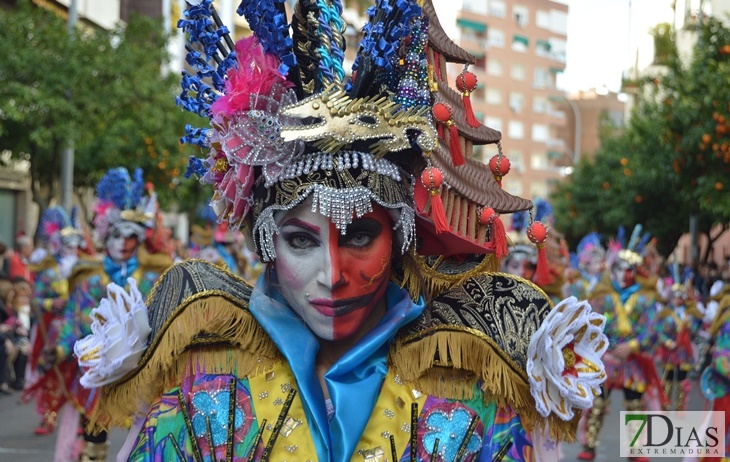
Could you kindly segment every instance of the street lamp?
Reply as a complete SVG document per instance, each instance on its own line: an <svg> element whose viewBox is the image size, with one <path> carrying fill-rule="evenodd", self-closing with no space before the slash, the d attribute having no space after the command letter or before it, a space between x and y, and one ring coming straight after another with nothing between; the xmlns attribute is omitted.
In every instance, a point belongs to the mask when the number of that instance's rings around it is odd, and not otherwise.
<svg viewBox="0 0 730 462"><path fill-rule="evenodd" d="M549 95L548 99L555 102L562 100L565 100L570 106L574 115L574 144L572 160L575 165L579 162L581 153L581 130L582 124L580 111L576 103L571 99L562 94Z"/></svg>

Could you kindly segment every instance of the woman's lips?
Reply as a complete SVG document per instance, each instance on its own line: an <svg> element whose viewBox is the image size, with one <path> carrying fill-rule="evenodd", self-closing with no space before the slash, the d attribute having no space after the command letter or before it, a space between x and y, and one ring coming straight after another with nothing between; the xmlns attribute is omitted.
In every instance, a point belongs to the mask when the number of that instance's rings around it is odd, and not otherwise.
<svg viewBox="0 0 730 462"><path fill-rule="evenodd" d="M379 291L377 289L371 292L367 293L360 296L338 300L324 299L321 298L310 300L310 304L322 315L332 317L346 315L355 310L369 305L375 298Z"/></svg>

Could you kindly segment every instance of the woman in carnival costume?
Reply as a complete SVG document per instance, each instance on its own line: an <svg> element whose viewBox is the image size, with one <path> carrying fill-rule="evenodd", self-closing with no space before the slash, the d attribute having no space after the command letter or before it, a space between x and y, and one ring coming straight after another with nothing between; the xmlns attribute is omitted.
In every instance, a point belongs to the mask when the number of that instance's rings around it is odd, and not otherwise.
<svg viewBox="0 0 730 462"><path fill-rule="evenodd" d="M656 333L658 347L656 353L663 370L661 377L664 393L667 400L665 410L685 410L691 386L688 376L694 361L692 341L701 328L704 316L697 306L697 301L693 298L692 279L688 278L683 283L679 272L678 263L674 263L672 281L666 301L659 309L654 326Z"/></svg>
<svg viewBox="0 0 730 462"><path fill-rule="evenodd" d="M39 435L46 435L54 430L58 412L68 399L64 383L78 369L72 361L58 365L45 363L42 353L44 349L55 348L63 318L63 311L68 299L68 278L78 259L80 249L86 246L85 236L76 219L75 210L71 218L62 207L51 207L44 212L39 221L37 233L40 244L45 251L45 257L30 268L34 275L34 298L33 303L38 321L31 335L32 348L29 360L30 366L22 398L26 402L35 399L41 422L34 432Z"/></svg>
<svg viewBox="0 0 730 462"><path fill-rule="evenodd" d="M93 225L97 240L103 244L104 254L102 258L81 258L74 266L68 279L69 297L64 310L64 319L58 342L49 353L50 358L57 364L68 362L76 363L74 343L90 333L94 323L101 320L91 315L91 311L107 296L115 296L107 292L107 285L112 282L123 287L131 283L130 290L137 294L149 295L158 277L172 263L169 255L150 255L142 249L148 229L153 228L156 211L154 196L144 196L145 187L141 169L135 170L132 178L125 167L110 169L96 186L97 199ZM98 398L97 390L85 388L86 383L79 369L65 384L71 401L81 415L82 424L86 424L86 415L91 413ZM106 433L94 434L84 431L80 460L84 462L105 460L107 449ZM79 421L72 414L62 421L69 423L63 428L59 428L56 447L56 460L69 460L70 454L75 451L71 443L75 440ZM108 346L114 350L129 333L118 331L108 332ZM81 360L99 361L95 352L88 352Z"/></svg>
<svg viewBox="0 0 730 462"><path fill-rule="evenodd" d="M651 354L655 341L655 333L651 328L655 317L658 295L653 284L642 284L637 277L637 269L644 261L640 254L647 237L640 239L641 227L637 225L626 248L619 239L609 244L609 261L610 281L602 280L588 296L594 311L604 314L606 321L606 332L610 346L603 356L607 377L604 389L587 416L583 442L583 451L578 455L579 460L594 460L599 442L599 436L611 391L616 389L624 391L624 409L628 411L642 411L646 405L641 398L648 392L658 395L663 403L663 393ZM648 460L641 456L629 460Z"/></svg>
<svg viewBox="0 0 730 462"><path fill-rule="evenodd" d="M246 1L240 7L255 35L232 45L208 0L189 6L181 25L203 49L190 48L189 61L198 67L199 76L184 76L181 103L212 118L209 131L190 130L188 140L201 142L211 153L205 161L192 161L192 169L215 187L212 204L220 219L237 228L243 226L266 269L253 286L210 263L195 260L176 264L162 278L147 302L133 293L122 304L109 299L93 313L110 321L92 325L92 334L75 345L90 384L103 387L94 420L102 428L134 420L120 460L443 460L548 460L556 457L555 439L573 439L580 410L589 407L605 376L600 357L607 345L601 317L573 298L553 309L545 293L533 284L494 271L506 251L506 237L497 213L528 209L530 202L507 194L497 183L509 165L501 155L494 158L494 173L470 156L472 143L498 143L500 135L469 118L462 97L447 86L446 61L473 62L473 58L451 42L441 29L431 3L382 1L371 11L352 80L344 82L341 4L297 3L290 35L282 4ZM122 352L107 354L105 330L140 331ZM100 349L101 363L83 361L85 352ZM459 77L474 88L473 74L465 72ZM200 79L212 76L212 88ZM218 60L217 70L206 64Z"/></svg>

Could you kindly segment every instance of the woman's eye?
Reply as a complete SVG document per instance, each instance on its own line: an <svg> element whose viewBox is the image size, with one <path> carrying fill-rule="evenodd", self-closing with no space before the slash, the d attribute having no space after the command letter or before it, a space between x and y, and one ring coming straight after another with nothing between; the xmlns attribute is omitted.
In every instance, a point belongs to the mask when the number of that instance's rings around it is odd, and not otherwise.
<svg viewBox="0 0 730 462"><path fill-rule="evenodd" d="M294 234L287 237L287 241L292 248L299 249L304 249L316 246L316 241L311 237L305 234Z"/></svg>
<svg viewBox="0 0 730 462"><path fill-rule="evenodd" d="M368 245L372 242L373 238L369 233L361 232L353 234L349 237L348 242L349 245L355 247L364 247Z"/></svg>

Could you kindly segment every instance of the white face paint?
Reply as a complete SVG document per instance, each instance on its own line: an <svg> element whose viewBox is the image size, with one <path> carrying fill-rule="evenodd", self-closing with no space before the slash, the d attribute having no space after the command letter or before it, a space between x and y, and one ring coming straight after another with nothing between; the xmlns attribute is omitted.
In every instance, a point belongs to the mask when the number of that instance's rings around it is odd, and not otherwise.
<svg viewBox="0 0 730 462"><path fill-rule="evenodd" d="M627 262L622 260L619 260L614 264L611 272L613 279L617 284L622 289L630 286L634 284L636 276L636 270L634 266Z"/></svg>
<svg viewBox="0 0 730 462"><path fill-rule="evenodd" d="M136 233L134 228L130 226L115 228L107 239L106 244L107 252L112 259L119 263L124 262L132 258L136 253L139 242L138 234Z"/></svg>
<svg viewBox="0 0 730 462"><path fill-rule="evenodd" d="M311 210L311 202L307 202L290 211L277 214L276 221L280 231L274 242L277 257L274 264L282 294L289 304L316 336L325 340L342 340L355 334L369 320L374 309L383 299L390 275L392 244L392 222L386 210L376 205L373 212L353 221L347 228L347 234L343 235L328 218Z"/></svg>

